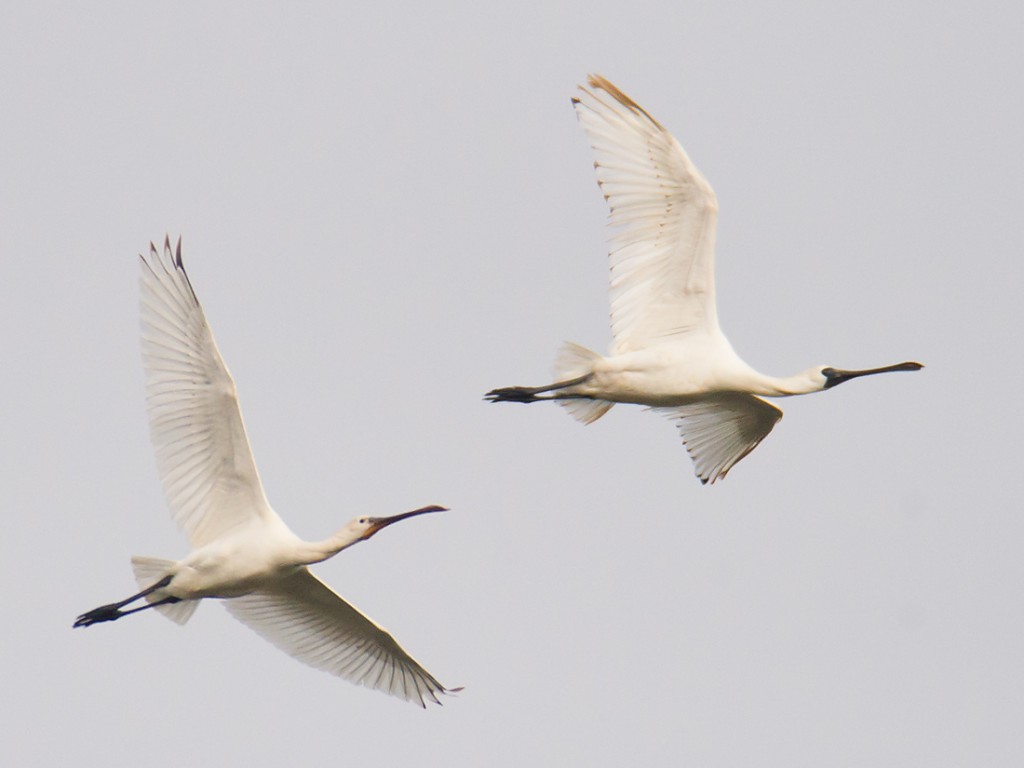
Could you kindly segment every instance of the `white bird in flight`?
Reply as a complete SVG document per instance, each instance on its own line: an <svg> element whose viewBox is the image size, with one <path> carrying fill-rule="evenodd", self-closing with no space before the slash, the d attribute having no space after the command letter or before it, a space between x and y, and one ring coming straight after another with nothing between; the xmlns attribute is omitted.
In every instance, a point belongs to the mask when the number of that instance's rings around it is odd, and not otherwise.
<svg viewBox="0 0 1024 768"><path fill-rule="evenodd" d="M152 244L148 258L140 255L141 277L142 341L150 428L163 485L173 517L187 535L194 550L181 561L132 557L134 575L141 591L125 600L99 607L76 618L75 628L113 620L152 607L179 624L185 624L203 598L222 598L233 616L300 661L346 679L424 705L427 700L440 704L438 695L461 689L446 689L380 627L331 590L305 567L325 560L400 520L446 509L435 504L391 517L358 516L324 541L307 542L295 535L268 504L253 458L240 411L235 384L223 360L181 260L181 241L173 254L166 238L162 256ZM124 609L139 599L147 601L139 607Z"/></svg>
<svg viewBox="0 0 1024 768"><path fill-rule="evenodd" d="M570 341L563 346L555 362L555 382L545 386L496 388L485 396L491 402L557 401L585 425L597 420L616 403L639 403L675 420L702 483L714 483L760 443L783 414L759 396L778 397L818 392L857 377L887 372L919 370L922 364L907 362L867 370L843 370L820 365L783 379L760 374L739 358L719 327L715 302L714 253L718 205L715 193L672 135L642 108L605 78L593 74L571 102L597 156L594 164L599 185L611 210L609 225L617 230L610 238L611 355L604 357Z"/></svg>

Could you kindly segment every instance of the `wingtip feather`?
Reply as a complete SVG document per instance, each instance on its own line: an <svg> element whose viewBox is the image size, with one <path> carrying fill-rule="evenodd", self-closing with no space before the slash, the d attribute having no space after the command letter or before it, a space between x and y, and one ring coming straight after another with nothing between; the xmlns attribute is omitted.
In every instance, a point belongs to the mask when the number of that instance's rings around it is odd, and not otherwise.
<svg viewBox="0 0 1024 768"><path fill-rule="evenodd" d="M621 104L635 114L642 115L660 130L665 130L663 126L648 112L609 80L598 74L593 73L587 75L587 82L590 87L604 91Z"/></svg>

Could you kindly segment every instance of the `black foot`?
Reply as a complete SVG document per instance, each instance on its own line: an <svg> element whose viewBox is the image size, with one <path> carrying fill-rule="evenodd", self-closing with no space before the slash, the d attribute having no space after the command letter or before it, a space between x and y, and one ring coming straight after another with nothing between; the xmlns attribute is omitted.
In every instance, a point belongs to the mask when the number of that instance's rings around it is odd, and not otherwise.
<svg viewBox="0 0 1024 768"><path fill-rule="evenodd" d="M92 624L115 620L124 615L117 604L109 604L94 609L79 616L73 624L73 628L91 626Z"/></svg>
<svg viewBox="0 0 1024 768"><path fill-rule="evenodd" d="M530 403L546 398L541 398L537 397L538 388L524 387L521 386L517 387L510 387L495 389L489 392L485 395L485 399L491 402L509 402Z"/></svg>

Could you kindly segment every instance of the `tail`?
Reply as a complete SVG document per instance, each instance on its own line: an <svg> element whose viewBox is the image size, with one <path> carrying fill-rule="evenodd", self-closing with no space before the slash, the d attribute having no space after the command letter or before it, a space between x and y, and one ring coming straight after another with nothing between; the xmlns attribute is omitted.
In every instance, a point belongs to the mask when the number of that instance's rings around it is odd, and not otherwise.
<svg viewBox="0 0 1024 768"><path fill-rule="evenodd" d="M574 342L565 342L557 355L554 367L556 381L572 380L588 376L592 372L594 363L602 356ZM589 424L600 418L612 407L613 403L604 400L580 398L558 399L559 404L566 408L574 418L585 424Z"/></svg>
<svg viewBox="0 0 1024 768"><path fill-rule="evenodd" d="M172 560L136 556L131 559L134 576L141 591L148 588L169 574L174 564ZM181 625L185 624L198 606L200 600L182 600L178 602L155 606L156 610L177 623ZM150 604L168 596L157 591L145 597Z"/></svg>
<svg viewBox="0 0 1024 768"><path fill-rule="evenodd" d="M600 360L601 356L577 344L566 342L558 354L555 364L555 382L546 386L532 387L518 386L501 388L492 390L485 395L485 399L491 402L511 402L530 403L542 400L556 400L568 410L579 421L588 424L596 420L611 408L613 403L606 401L563 391L584 383L591 377L595 361Z"/></svg>

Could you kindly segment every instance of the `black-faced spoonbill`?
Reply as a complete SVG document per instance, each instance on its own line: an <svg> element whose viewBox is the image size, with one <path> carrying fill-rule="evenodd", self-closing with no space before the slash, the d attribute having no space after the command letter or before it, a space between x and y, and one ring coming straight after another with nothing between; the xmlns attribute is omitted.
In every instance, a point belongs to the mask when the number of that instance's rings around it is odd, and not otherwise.
<svg viewBox="0 0 1024 768"><path fill-rule="evenodd" d="M152 244L148 257L140 256L141 278L142 339L150 429L162 481L173 517L186 533L194 550L181 561L136 557L131 560L140 592L124 600L99 607L77 617L75 628L110 621L153 607L181 625L187 622L202 598L223 598L232 615L294 658L346 679L424 705L427 700L439 703L438 695L457 690L444 687L396 643L392 636L341 598L305 567L325 560L400 520L446 509L439 506L428 506L391 517L357 517L324 541L306 542L294 534L268 504L256 469L240 411L235 384L219 352L201 306L182 265L180 239L175 253L166 238L162 256ZM124 609L137 600L145 600L140 607Z"/></svg>
<svg viewBox="0 0 1024 768"><path fill-rule="evenodd" d="M918 370L924 366L912 361L865 370L843 370L821 365L782 379L758 373L739 358L718 326L714 285L714 253L718 204L713 190L672 135L647 112L605 78L591 75L572 103L595 152L597 180L611 210L609 225L617 230L610 238L612 353L606 357L569 342L555 359L555 383L537 387L518 386L494 389L485 396L492 402L557 401L581 422L590 424L616 403L644 404L675 420L702 483L713 483L758 445L782 416L782 411L758 396L779 397L823 391L853 378L887 372Z"/></svg>

